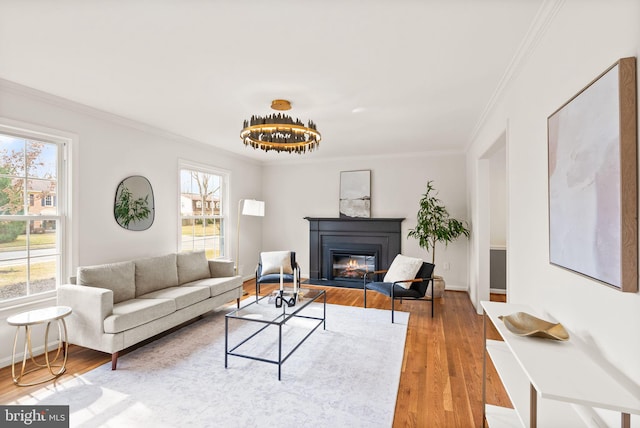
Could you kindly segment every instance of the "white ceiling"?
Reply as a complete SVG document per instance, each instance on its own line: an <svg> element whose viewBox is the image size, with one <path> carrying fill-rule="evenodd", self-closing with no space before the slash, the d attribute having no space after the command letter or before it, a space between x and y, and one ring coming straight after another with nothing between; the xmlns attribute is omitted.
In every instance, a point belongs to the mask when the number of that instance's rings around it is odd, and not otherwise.
<svg viewBox="0 0 640 428"><path fill-rule="evenodd" d="M318 158L459 150L464 149L538 11L543 0L189 0L139 0L117 1L72 0L0 0L0 78L21 84L262 161L273 161L296 158L297 154L267 153L244 146L238 136L244 120L254 114L268 114L271 99L280 98L292 100L291 116L316 122L323 138L319 149L305 157Z"/></svg>

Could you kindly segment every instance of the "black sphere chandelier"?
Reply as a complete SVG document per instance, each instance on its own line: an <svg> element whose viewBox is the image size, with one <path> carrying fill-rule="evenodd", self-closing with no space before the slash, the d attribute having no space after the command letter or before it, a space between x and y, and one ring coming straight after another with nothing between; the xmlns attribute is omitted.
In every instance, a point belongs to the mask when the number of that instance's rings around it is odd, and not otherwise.
<svg viewBox="0 0 640 428"><path fill-rule="evenodd" d="M273 150L279 152L284 151L290 153L296 153L300 154L312 151L318 147L321 140L321 134L317 131L315 123L310 120L306 126L298 119L293 119L287 115L280 113L263 116L252 116L249 121L245 120L240 136L246 146L267 151ZM276 99L272 101L271 107L275 110L284 111L291 109L291 103L287 100Z"/></svg>

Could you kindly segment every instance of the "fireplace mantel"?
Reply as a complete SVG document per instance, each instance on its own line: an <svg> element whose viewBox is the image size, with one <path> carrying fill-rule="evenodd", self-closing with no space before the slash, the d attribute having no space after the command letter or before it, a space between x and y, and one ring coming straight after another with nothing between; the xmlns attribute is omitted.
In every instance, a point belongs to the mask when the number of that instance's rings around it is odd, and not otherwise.
<svg viewBox="0 0 640 428"><path fill-rule="evenodd" d="M401 252L401 224L404 218L326 218L304 217L309 221L310 227L310 279L326 279L330 261L326 255L333 249L343 249L348 247L359 248L369 247L376 248L378 269L387 269L394 257Z"/></svg>

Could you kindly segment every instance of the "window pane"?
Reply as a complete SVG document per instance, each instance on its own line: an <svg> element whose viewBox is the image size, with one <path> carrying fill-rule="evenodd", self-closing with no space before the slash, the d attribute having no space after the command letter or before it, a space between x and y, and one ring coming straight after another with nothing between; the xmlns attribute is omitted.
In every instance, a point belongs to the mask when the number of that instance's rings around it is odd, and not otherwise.
<svg viewBox="0 0 640 428"><path fill-rule="evenodd" d="M24 153L26 142L24 139L14 137L6 135L0 135L0 173L6 174L14 176L24 177L25 173L24 163Z"/></svg>
<svg viewBox="0 0 640 428"><path fill-rule="evenodd" d="M26 222L20 221L0 221L0 261L10 260L20 258L25 258L27 255Z"/></svg>
<svg viewBox="0 0 640 428"><path fill-rule="evenodd" d="M63 257L60 251L60 216L65 210L59 210L58 205L60 189L58 179L63 176L59 173L60 150L63 146L62 139L59 143L30 140L26 135L20 138L0 133L0 216L14 215L13 221L0 221L0 300L18 298L55 289L59 281ZM58 140L52 136L52 141Z"/></svg>
<svg viewBox="0 0 640 428"><path fill-rule="evenodd" d="M56 287L56 281L58 260L58 256L50 256L48 257L38 257L31 259L29 274L29 294L39 293L54 290Z"/></svg>
<svg viewBox="0 0 640 428"><path fill-rule="evenodd" d="M57 145L49 143L30 141L27 144L27 156L28 176L33 177L51 179L57 179Z"/></svg>
<svg viewBox="0 0 640 428"><path fill-rule="evenodd" d="M192 251L205 250L208 258L216 258L225 256L224 249L224 237L220 234L225 232L221 226L223 219L223 215L221 195L225 194L223 187L224 177L218 174L186 169L181 169L180 174L181 186L180 190L181 216L181 251Z"/></svg>
<svg viewBox="0 0 640 428"><path fill-rule="evenodd" d="M208 219L206 229L205 227L203 231L205 240L205 245L207 257L211 259L222 257L224 254L223 247L224 249L222 238L220 234L221 227L221 223L220 219Z"/></svg>
<svg viewBox="0 0 640 428"><path fill-rule="evenodd" d="M34 259L37 257L49 257L58 253L57 241L58 243L57 220L34 220L30 222L29 247L29 256Z"/></svg>
<svg viewBox="0 0 640 428"><path fill-rule="evenodd" d="M27 296L27 245L25 230L26 230L26 222L12 221L0 221L0 298L5 299Z"/></svg>
<svg viewBox="0 0 640 428"><path fill-rule="evenodd" d="M202 236L198 236L201 228L202 227L197 224L197 220L193 219L183 219L182 224L182 236L181 247L183 251L195 251L204 249L204 241Z"/></svg>
<svg viewBox="0 0 640 428"><path fill-rule="evenodd" d="M221 177L216 175L197 171L187 170L181 170L181 209L182 215L214 215L215 200L219 202L221 188Z"/></svg>
<svg viewBox="0 0 640 428"><path fill-rule="evenodd" d="M27 296L27 264L26 259L22 259L10 262L0 261L0 299L10 299Z"/></svg>
<svg viewBox="0 0 640 428"><path fill-rule="evenodd" d="M27 190L29 194L28 201L28 213L31 215L57 215L57 182L53 180L28 180L28 188Z"/></svg>
<svg viewBox="0 0 640 428"><path fill-rule="evenodd" d="M24 179L18 178L0 177L0 215L9 215L24 214L24 206L25 202L24 191Z"/></svg>

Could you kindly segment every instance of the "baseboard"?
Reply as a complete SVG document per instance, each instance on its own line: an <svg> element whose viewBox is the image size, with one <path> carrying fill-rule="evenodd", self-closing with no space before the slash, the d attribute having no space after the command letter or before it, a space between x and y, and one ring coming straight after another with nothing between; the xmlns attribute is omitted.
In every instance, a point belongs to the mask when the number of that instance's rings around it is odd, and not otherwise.
<svg viewBox="0 0 640 428"><path fill-rule="evenodd" d="M506 295L507 294L505 289L500 289L490 288L490 293L497 294L502 294Z"/></svg>
<svg viewBox="0 0 640 428"><path fill-rule="evenodd" d="M459 285L446 284L445 286L445 290L454 291L461 291L468 292L468 287Z"/></svg>
<svg viewBox="0 0 640 428"><path fill-rule="evenodd" d="M35 358L42 357L38 361L42 363L44 359L44 344L33 348L33 354L37 357ZM12 363L12 356L10 355L0 359L0 368L9 367ZM16 367L22 363L23 357L23 352L18 352L15 357ZM53 343L49 343L49 351L55 351L59 345L57 340ZM21 348L25 345L20 338L17 345ZM59 356L57 363L59 363L62 356Z"/></svg>

